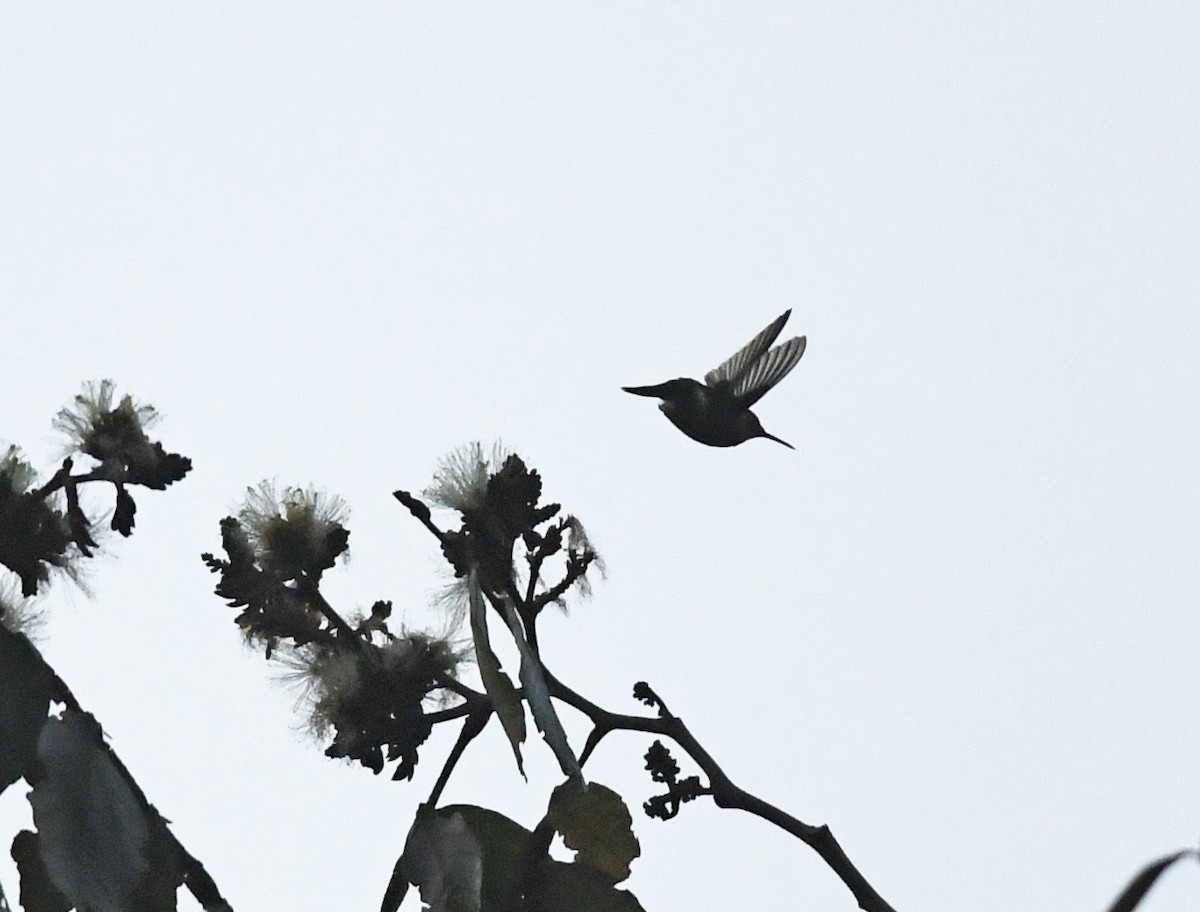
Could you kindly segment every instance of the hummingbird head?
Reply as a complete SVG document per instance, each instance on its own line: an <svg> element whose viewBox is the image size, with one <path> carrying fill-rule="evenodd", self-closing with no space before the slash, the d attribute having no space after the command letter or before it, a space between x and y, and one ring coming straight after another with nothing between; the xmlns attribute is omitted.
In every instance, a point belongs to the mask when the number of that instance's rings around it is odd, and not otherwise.
<svg viewBox="0 0 1200 912"><path fill-rule="evenodd" d="M739 416L737 434L740 442L758 437L769 439L794 450L795 446L767 432L763 429L759 420L748 408Z"/></svg>

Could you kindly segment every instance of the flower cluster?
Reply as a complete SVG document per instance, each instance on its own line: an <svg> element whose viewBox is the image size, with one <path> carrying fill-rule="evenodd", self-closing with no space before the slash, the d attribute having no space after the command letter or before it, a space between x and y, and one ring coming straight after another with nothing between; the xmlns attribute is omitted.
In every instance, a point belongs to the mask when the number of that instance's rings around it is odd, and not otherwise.
<svg viewBox="0 0 1200 912"><path fill-rule="evenodd" d="M481 444L476 442L455 451L441 461L432 485L422 493L434 504L458 511L462 521L459 530L438 531L444 554L460 581L475 567L485 592L514 594L516 579L513 550L518 539L522 544L529 577L536 585L546 559L562 552L566 563L563 579L539 592L529 585L527 609L534 612L550 602L563 606L566 593L574 587L585 597L591 593L587 573L591 567L603 574L603 562L594 549L580 520L569 515L540 528L555 519L561 509L559 504L540 504L542 482L538 471L529 469L519 456L496 447L488 459ZM428 523L428 508L405 491L395 495L419 518ZM463 593L453 588L442 601L451 605L464 601Z"/></svg>
<svg viewBox="0 0 1200 912"><path fill-rule="evenodd" d="M508 454L501 462L498 451L489 462L483 458L481 444L475 443L450 455L441 463L432 486L424 492L433 502L458 511L463 519L460 529L442 534L442 550L458 577L465 578L473 567L477 568L482 586L492 592L503 591L511 578L513 546L520 537L557 514L560 508L558 504L539 505L542 489L541 478L535 470L529 470L517 454Z"/></svg>
<svg viewBox="0 0 1200 912"><path fill-rule="evenodd" d="M55 426L67 435L75 449L97 460L101 464L96 474L119 484L139 485L160 490L183 478L191 468L191 460L181 455L166 452L161 443L149 441L145 430L159 419L152 406L137 403L127 394L114 406L114 386L111 380L105 380L85 386L85 392L75 397L74 408L62 409L55 421Z"/></svg>
<svg viewBox="0 0 1200 912"><path fill-rule="evenodd" d="M74 553L70 548L73 538L70 525L63 513L53 507L41 492L32 489L35 478L34 470L22 457L18 448L12 446L0 458L0 562L20 577L22 596L32 596L37 592L38 586L48 580L51 570L68 570Z"/></svg>
<svg viewBox="0 0 1200 912"><path fill-rule="evenodd" d="M265 645L267 657L279 659L289 670L287 676L303 684L309 706L309 726L318 736L332 736L327 756L355 760L378 774L386 762L399 760L394 778L411 778L417 761L417 750L431 732L424 705L428 697L444 690L465 654L446 638L404 630L398 636L389 630L390 602L376 602L368 616L352 623L340 617L319 592L320 577L347 551L349 532L343 525L348 510L342 500L315 490L291 487L280 490L267 481L249 490L243 509L220 523L226 559L202 555L209 568L221 576L215 592L242 610L236 620L249 641Z"/></svg>
<svg viewBox="0 0 1200 912"><path fill-rule="evenodd" d="M459 718L498 698L491 689L479 695L458 681L458 667L470 651L448 637L388 627L392 603L376 602L367 618L344 620L319 592L322 576L348 549L344 502L309 488L278 488L266 482L250 489L243 508L220 522L224 558L202 555L209 568L220 576L215 593L241 611L236 620L247 639L289 668L286 676L304 687L310 730L328 740L327 756L354 760L377 773L389 762L398 761L393 778L411 778L419 751L434 726L426 704L456 693L472 705L447 708L451 718ZM426 496L435 504L459 512L461 527L445 532L433 523L428 505L405 491L395 496L437 537L456 576L464 603L468 579L474 579L493 602L514 605L533 642L536 615L547 603L561 603L572 587L586 592L588 568L603 569L582 524L574 516L558 517L559 504L541 504L542 479L516 455L472 444L444 459ZM540 588L543 562L558 554L566 566L560 582ZM521 542L529 572L520 575L514 567L514 547Z"/></svg>
<svg viewBox="0 0 1200 912"><path fill-rule="evenodd" d="M410 779L415 771L418 749L433 729L426 715L425 700L452 678L465 653L446 639L415 631L402 631L399 636L389 636L381 646L365 640L359 649L341 650L319 647L296 652L289 662L309 689L310 728L321 737L332 733L332 741L325 752L329 757L353 759L378 774L386 762L399 760L393 779Z"/></svg>
<svg viewBox="0 0 1200 912"><path fill-rule="evenodd" d="M0 584L0 625L10 633L35 637L44 620L40 607L33 599L18 595L13 587L9 586L7 580Z"/></svg>
<svg viewBox="0 0 1200 912"><path fill-rule="evenodd" d="M186 475L192 463L183 455L167 453L160 443L150 442L143 428L158 418L151 407L137 404L127 395L114 407L112 382L86 385L85 392L75 398L75 408L61 411L54 423L71 438L71 448L96 459L99 465L90 471L73 475L74 459L69 455L54 476L36 488L36 473L15 446L0 452L0 562L20 578L22 596L33 596L55 570L78 580L78 558L94 555L96 525L81 504L79 488L89 482L108 482L115 487L115 502L110 527L128 537L133 531L136 505L126 486L135 484L161 490Z"/></svg>
<svg viewBox="0 0 1200 912"><path fill-rule="evenodd" d="M322 611L317 586L321 577L348 548L349 532L342 524L347 512L343 501L309 489L287 488L279 493L273 484L265 481L248 491L247 499L237 517L226 517L220 525L226 560L215 559L210 553L201 556L212 571L222 575L215 592L232 606L244 608L236 621L250 641L266 643L268 657L277 641L286 640L298 645L335 639L338 631Z"/></svg>

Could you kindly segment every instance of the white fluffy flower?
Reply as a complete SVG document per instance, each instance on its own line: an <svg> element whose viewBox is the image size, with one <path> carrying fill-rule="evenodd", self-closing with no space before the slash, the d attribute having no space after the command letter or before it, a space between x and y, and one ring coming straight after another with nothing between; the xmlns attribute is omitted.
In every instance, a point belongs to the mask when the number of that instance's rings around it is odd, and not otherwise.
<svg viewBox="0 0 1200 912"><path fill-rule="evenodd" d="M503 464L511 453L498 442L494 444L490 456L485 455L483 444L477 441L456 449L440 460L431 485L422 493L434 503L460 512L477 508L484 502L489 479Z"/></svg>

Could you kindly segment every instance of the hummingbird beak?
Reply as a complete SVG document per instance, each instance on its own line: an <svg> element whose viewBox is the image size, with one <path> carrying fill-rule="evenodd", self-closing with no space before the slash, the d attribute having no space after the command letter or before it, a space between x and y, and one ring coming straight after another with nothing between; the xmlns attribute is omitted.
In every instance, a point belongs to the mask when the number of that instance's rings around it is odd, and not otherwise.
<svg viewBox="0 0 1200 912"><path fill-rule="evenodd" d="M764 431L763 430L759 436L772 440L789 448L795 450L795 447L789 443L775 436Z"/></svg>
<svg viewBox="0 0 1200 912"><path fill-rule="evenodd" d="M636 395L664 399L667 395L667 383L657 385L634 387L622 387L623 391Z"/></svg>

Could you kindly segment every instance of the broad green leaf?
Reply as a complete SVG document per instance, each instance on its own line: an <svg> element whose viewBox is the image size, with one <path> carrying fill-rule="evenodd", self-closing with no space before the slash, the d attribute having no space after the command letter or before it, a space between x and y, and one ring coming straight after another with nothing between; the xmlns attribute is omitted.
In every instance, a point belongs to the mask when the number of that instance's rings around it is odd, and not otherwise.
<svg viewBox="0 0 1200 912"><path fill-rule="evenodd" d="M502 601L505 619L517 645L521 656L520 678L525 690L525 696L536 724L556 756L564 774L582 782L582 774L577 758L570 746L558 715L552 704L539 659L528 644L521 625L511 601L507 596L503 596Z"/></svg>
<svg viewBox="0 0 1200 912"><path fill-rule="evenodd" d="M567 847L576 850L576 861L597 869L609 877L612 884L628 878L630 862L640 854L640 847L632 829L632 818L621 796L606 786L596 783L584 783L582 787L575 781L569 780L554 790L549 807L549 821L562 836Z"/></svg>
<svg viewBox="0 0 1200 912"><path fill-rule="evenodd" d="M526 735L524 711L521 699L507 674L502 669L499 659L491 648L488 634L486 605L479 585L477 571L473 567L468 578L468 588L470 608L470 622L473 636L476 659L485 689L492 701L511 746L520 772L524 775L521 747Z"/></svg>

